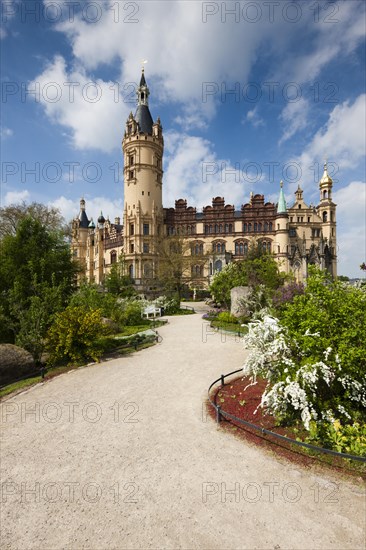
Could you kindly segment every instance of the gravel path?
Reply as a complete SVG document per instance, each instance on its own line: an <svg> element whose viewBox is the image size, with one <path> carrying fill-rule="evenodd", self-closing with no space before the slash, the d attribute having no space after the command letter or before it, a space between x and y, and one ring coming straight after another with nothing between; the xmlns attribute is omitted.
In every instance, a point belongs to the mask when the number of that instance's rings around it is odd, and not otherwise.
<svg viewBox="0 0 366 550"><path fill-rule="evenodd" d="M209 383L221 374L240 367L244 358L242 344L231 337L206 332L208 326L199 315L171 318L169 325L159 329L164 342L133 355L65 374L2 402L1 481L1 547L8 549L215 549L363 549L365 544L365 493L364 488L292 465L225 433L205 414L203 405Z"/></svg>

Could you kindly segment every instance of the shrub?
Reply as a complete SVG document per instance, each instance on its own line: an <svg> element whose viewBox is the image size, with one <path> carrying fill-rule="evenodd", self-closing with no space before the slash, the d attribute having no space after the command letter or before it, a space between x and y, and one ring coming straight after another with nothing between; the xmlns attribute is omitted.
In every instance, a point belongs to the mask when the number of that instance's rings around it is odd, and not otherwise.
<svg viewBox="0 0 366 550"><path fill-rule="evenodd" d="M335 446L334 422L339 422L340 426L350 426L364 418L366 411L366 325L365 321L366 301L366 292L339 282L331 282L325 273L312 271L303 295L296 296L291 304L286 305L281 321L267 315L262 319L249 324L249 333L244 339L244 345L251 350L244 366L244 373L251 376L254 384L258 375L266 378L268 383L261 400L261 406L272 412L280 422L290 422L299 418L312 437L328 445ZM352 438L354 431L345 429L342 436Z"/></svg>
<svg viewBox="0 0 366 550"><path fill-rule="evenodd" d="M235 324L238 323L238 319L234 316L230 314L231 313L226 311L218 314L217 319L217 320L222 322L225 323Z"/></svg>
<svg viewBox="0 0 366 550"><path fill-rule="evenodd" d="M100 338L109 331L102 322L101 310L92 310L82 307L78 307L68 306L64 311L56 315L54 322L48 332L47 339L47 350L50 352L49 363L66 362L80 364L85 361L92 359L97 362L102 355L103 349Z"/></svg>

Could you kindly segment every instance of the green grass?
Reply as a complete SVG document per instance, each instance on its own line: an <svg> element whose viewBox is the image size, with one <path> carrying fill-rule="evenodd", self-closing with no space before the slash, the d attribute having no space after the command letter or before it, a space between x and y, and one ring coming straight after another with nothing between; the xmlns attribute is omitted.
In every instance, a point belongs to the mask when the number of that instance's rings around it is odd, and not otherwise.
<svg viewBox="0 0 366 550"><path fill-rule="evenodd" d="M216 320L211 321L211 326L217 328L221 328L226 331L232 332L238 334L240 331L240 334L246 334L248 329L247 330L247 326L242 327L240 323L227 323L216 319Z"/></svg>

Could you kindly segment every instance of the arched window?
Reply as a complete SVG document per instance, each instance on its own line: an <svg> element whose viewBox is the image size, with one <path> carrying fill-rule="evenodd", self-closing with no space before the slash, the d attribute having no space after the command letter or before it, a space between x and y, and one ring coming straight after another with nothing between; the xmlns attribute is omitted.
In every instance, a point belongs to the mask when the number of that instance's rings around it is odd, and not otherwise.
<svg viewBox="0 0 366 550"><path fill-rule="evenodd" d="M256 223L254 223L254 232L257 232L258 228L258 224Z"/></svg>
<svg viewBox="0 0 366 550"><path fill-rule="evenodd" d="M203 244L200 244L199 249L201 255L203 255Z"/></svg>
<svg viewBox="0 0 366 550"><path fill-rule="evenodd" d="M232 233L233 229L233 228L232 224L229 224L229 232Z"/></svg>
<svg viewBox="0 0 366 550"><path fill-rule="evenodd" d="M267 232L268 230L268 222L265 222L264 225L264 232Z"/></svg>
<svg viewBox="0 0 366 550"><path fill-rule="evenodd" d="M229 225L227 224L225 224L225 233L228 233L229 231Z"/></svg>
<svg viewBox="0 0 366 550"><path fill-rule="evenodd" d="M240 243L239 246L239 254L242 255L244 254L244 248L243 243Z"/></svg>
<svg viewBox="0 0 366 550"><path fill-rule="evenodd" d="M252 225L250 222L248 225L248 232L251 232L252 230Z"/></svg>
<svg viewBox="0 0 366 550"><path fill-rule="evenodd" d="M220 254L221 252L221 245L219 242L216 247L217 253Z"/></svg>
<svg viewBox="0 0 366 550"><path fill-rule="evenodd" d="M323 214L323 221L324 223L327 222L327 211L324 211Z"/></svg>
<svg viewBox="0 0 366 550"><path fill-rule="evenodd" d="M243 226L243 232L247 232L247 223L244 223Z"/></svg>
<svg viewBox="0 0 366 550"><path fill-rule="evenodd" d="M113 264L117 262L117 255L116 251L112 251L110 254L110 263Z"/></svg>
<svg viewBox="0 0 366 550"><path fill-rule="evenodd" d="M246 255L248 252L248 243L245 242L244 245L244 254Z"/></svg>
<svg viewBox="0 0 366 550"><path fill-rule="evenodd" d="M269 231L272 231L272 229L273 225L272 227L272 222L269 222Z"/></svg>
<svg viewBox="0 0 366 550"><path fill-rule="evenodd" d="M129 267L129 277L132 278L133 278L134 273L133 264L130 264Z"/></svg>
<svg viewBox="0 0 366 550"><path fill-rule="evenodd" d="M219 226L219 232L222 233L223 231L223 227L221 223Z"/></svg>
<svg viewBox="0 0 366 550"><path fill-rule="evenodd" d="M235 243L235 255L239 255L239 244L237 243Z"/></svg>
<svg viewBox="0 0 366 550"><path fill-rule="evenodd" d="M261 232L262 230L262 224L260 223L258 223L258 231Z"/></svg>
<svg viewBox="0 0 366 550"><path fill-rule="evenodd" d="M225 251L226 246L225 243L222 243L221 248L222 253L226 252Z"/></svg>
<svg viewBox="0 0 366 550"><path fill-rule="evenodd" d="M215 269L215 272L218 271L220 272L222 269L222 262L221 260L217 260L214 265Z"/></svg>
<svg viewBox="0 0 366 550"><path fill-rule="evenodd" d="M218 224L215 224L215 233L219 232L218 231Z"/></svg>
<svg viewBox="0 0 366 550"><path fill-rule="evenodd" d="M205 225L205 234L208 234L209 232L209 226L207 225Z"/></svg>
<svg viewBox="0 0 366 550"><path fill-rule="evenodd" d="M327 197L327 192L325 189L323 192L323 198L326 199Z"/></svg>
<svg viewBox="0 0 366 550"><path fill-rule="evenodd" d="M199 244L196 244L195 247L195 254L198 255L199 255Z"/></svg>
<svg viewBox="0 0 366 550"><path fill-rule="evenodd" d="M213 230L213 228L211 224L209 227L209 233L212 234Z"/></svg>

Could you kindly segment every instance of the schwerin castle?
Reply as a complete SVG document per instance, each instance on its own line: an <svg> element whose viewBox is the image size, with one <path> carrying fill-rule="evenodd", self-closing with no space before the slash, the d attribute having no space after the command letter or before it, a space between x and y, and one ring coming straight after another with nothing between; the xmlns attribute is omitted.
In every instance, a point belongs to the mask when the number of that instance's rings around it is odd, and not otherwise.
<svg viewBox="0 0 366 550"><path fill-rule="evenodd" d="M196 207L188 206L186 199L175 200L175 208L164 208L162 202L164 140L160 119L153 121L148 105L149 91L143 71L137 92L138 100L136 113L128 116L122 144L124 163L124 200L123 225L119 217L115 218L114 223L100 215L96 224L87 216L84 198L80 202L80 215L73 220L72 245L73 255L77 257L88 281L102 284L112 265L123 255L127 272L134 281L137 288L143 289L154 283L158 258L156 242L164 236L181 235L189 244L186 253L191 255L186 281L196 287L207 287L213 274L229 262L244 259L251 244L258 243L265 250L271 253L279 263L281 271L294 273L296 281L305 281L309 264L314 264L336 276L337 263L336 252L336 206L332 201L332 182L325 165L323 175L319 183L320 199L318 206L308 205L304 202L302 189L298 186L293 206L287 207L281 181L278 204L266 202L262 194L251 194L249 201L238 210L232 205L226 205L223 197L213 198L212 203L199 212Z"/></svg>

